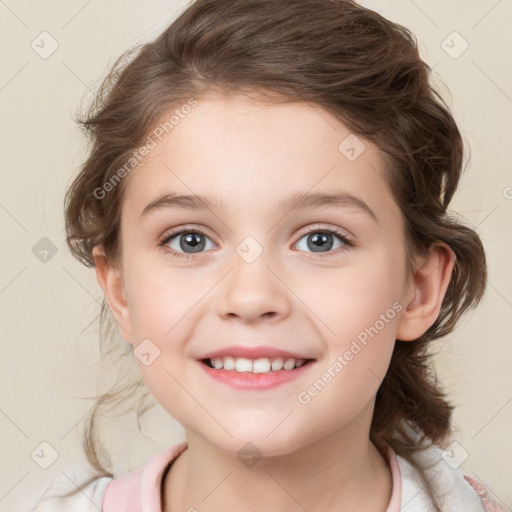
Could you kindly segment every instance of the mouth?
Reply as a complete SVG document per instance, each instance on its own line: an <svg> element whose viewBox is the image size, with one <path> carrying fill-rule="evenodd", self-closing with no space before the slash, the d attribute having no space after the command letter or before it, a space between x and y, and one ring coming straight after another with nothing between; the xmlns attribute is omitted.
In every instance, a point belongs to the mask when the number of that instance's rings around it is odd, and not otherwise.
<svg viewBox="0 0 512 512"><path fill-rule="evenodd" d="M261 357L257 359L251 359L243 357L223 356L225 357L204 358L197 361L206 374L213 380L237 390L250 391L268 391L300 378L314 365L315 359L303 359L276 357Z"/></svg>
<svg viewBox="0 0 512 512"><path fill-rule="evenodd" d="M239 357L226 356L226 357L205 358L199 361L213 370L226 371L236 373L271 374L279 372L290 372L312 363L314 359L291 358L275 357L265 357L254 359Z"/></svg>
<svg viewBox="0 0 512 512"><path fill-rule="evenodd" d="M211 379L234 389L260 391L273 389L286 383L290 383L310 371L310 367L315 366L316 359L307 356L303 353L295 353L279 348L274 345L256 346L231 345L202 355L196 360L204 372Z"/></svg>

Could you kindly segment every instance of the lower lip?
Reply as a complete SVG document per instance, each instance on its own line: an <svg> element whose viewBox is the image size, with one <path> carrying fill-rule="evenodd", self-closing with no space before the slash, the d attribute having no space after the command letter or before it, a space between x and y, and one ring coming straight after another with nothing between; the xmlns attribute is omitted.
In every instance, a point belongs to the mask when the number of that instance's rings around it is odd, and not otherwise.
<svg viewBox="0 0 512 512"><path fill-rule="evenodd" d="M292 370L282 370L265 373L240 372L228 370L220 370L211 368L199 360L199 363L206 373L212 378L220 382L228 385L234 388L249 390L262 390L271 389L283 384L294 380L304 374L312 365L312 360L307 363L299 367Z"/></svg>

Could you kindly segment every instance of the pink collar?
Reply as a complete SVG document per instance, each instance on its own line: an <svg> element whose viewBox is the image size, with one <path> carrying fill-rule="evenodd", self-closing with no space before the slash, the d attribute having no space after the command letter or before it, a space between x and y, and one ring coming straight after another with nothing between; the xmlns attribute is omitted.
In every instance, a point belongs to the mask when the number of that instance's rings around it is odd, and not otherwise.
<svg viewBox="0 0 512 512"><path fill-rule="evenodd" d="M164 472L170 463L189 446L186 440L156 454L139 469L110 481L105 491L102 507L102 512L162 512L161 491L161 486Z"/></svg>
<svg viewBox="0 0 512 512"><path fill-rule="evenodd" d="M163 476L170 463L178 457L188 446L187 440L156 454L139 469L110 481L105 491L102 507L102 512L162 512L161 489ZM376 446L388 462L392 477L392 493L386 512L400 512L401 498L402 491L401 476L395 452L389 445Z"/></svg>
<svg viewBox="0 0 512 512"><path fill-rule="evenodd" d="M376 445L376 446L387 461L391 472L392 482L392 491L389 504L385 512L400 512L401 507L402 489L402 479L401 474L395 452L388 444L384 444L381 446Z"/></svg>

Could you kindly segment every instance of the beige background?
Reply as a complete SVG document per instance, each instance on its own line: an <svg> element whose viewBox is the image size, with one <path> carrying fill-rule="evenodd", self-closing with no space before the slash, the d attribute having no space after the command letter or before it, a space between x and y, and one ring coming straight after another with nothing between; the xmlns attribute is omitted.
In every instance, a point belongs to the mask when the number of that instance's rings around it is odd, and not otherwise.
<svg viewBox="0 0 512 512"><path fill-rule="evenodd" d="M172 0L130 1L51 1L0 0L0 35L2 46L0 73L1 170L0 211L1 240L0 301L2 341L0 383L1 511L27 510L54 475L69 476L82 459L79 430L93 402L79 398L98 392L99 361L97 315L101 293L93 272L73 260L64 242L62 206L63 192L85 155L85 143L72 119L82 100L86 102L113 60L129 46L156 36L186 4ZM488 252L490 277L487 293L481 307L464 321L458 331L440 344L436 367L456 406L458 454L463 449L469 454L462 466L464 472L483 482L502 505L512 507L512 345L511 341L512 293L511 251L512 247L512 177L509 154L512 116L512 2L508 0L367 0L361 3L410 28L419 38L422 55L435 70L442 93L452 107L463 132L472 147L472 160L452 206L473 225L481 236ZM144 437L139 436L133 414L109 422L116 471L122 472L137 467L151 455L182 438L182 428L158 407L143 422ZM45 60L30 45L45 30L58 42L58 49ZM41 442L49 442L59 456L46 471L31 456ZM51 240L58 252L44 264L31 250L43 236ZM456 59L449 55L462 49L465 40L470 47ZM51 452L43 446L45 457Z"/></svg>

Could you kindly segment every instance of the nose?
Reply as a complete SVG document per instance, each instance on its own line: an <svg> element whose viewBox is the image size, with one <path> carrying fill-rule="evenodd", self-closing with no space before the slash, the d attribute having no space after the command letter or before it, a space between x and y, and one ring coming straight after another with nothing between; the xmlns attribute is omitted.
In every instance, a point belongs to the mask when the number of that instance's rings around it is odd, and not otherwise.
<svg viewBox="0 0 512 512"><path fill-rule="evenodd" d="M291 297L292 293L286 285L285 281L263 252L255 261L249 263L237 254L232 258L233 268L220 283L220 295L216 304L217 314L224 319L237 319L244 323L253 323L261 319L267 321L276 322L289 316L291 308Z"/></svg>

